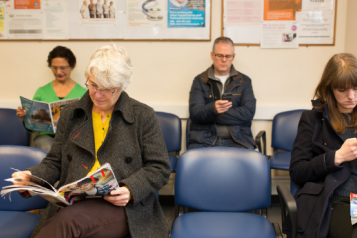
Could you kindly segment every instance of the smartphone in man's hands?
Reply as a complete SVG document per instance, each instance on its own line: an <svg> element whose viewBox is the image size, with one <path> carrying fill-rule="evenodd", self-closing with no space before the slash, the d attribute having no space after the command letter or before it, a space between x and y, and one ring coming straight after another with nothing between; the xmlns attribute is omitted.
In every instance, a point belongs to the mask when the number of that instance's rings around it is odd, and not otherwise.
<svg viewBox="0 0 357 238"><path fill-rule="evenodd" d="M222 99L221 100L233 101L232 100L233 94L231 93L223 93L222 95Z"/></svg>

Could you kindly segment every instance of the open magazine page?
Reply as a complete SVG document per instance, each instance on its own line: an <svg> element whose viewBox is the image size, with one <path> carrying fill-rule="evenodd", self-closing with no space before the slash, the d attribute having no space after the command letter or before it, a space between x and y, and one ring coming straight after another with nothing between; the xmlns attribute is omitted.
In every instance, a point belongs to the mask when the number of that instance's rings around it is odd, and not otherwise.
<svg viewBox="0 0 357 238"><path fill-rule="evenodd" d="M48 103L35 101L20 96L21 104L23 109L26 110L26 115L24 119L25 125L27 129L35 131L52 132L53 134L54 130L53 131L52 115L50 109L50 107Z"/></svg>
<svg viewBox="0 0 357 238"><path fill-rule="evenodd" d="M101 197L106 195L110 195L110 192L118 188L119 186L111 167L109 163L105 163L102 167L82 179L72 183L66 185L59 188L58 191L61 197L63 197L68 203L72 204L82 200L85 198Z"/></svg>
<svg viewBox="0 0 357 238"><path fill-rule="evenodd" d="M50 103L50 105L52 116L51 114L53 121L52 120L53 125L53 129L55 133L56 132L57 124L60 117L60 113L61 111L64 107L65 106L71 103L79 100L81 98L76 98L72 99L62 100Z"/></svg>
<svg viewBox="0 0 357 238"><path fill-rule="evenodd" d="M50 202L58 206L63 207L73 204L87 198L102 197L106 195L110 195L110 192L118 188L119 186L112 169L109 163L105 163L102 167L83 178L72 183L64 185L57 190L50 184L44 180L35 176L24 173L26 175L26 179L18 178L10 178L5 181L21 183L21 185L16 185L12 184L8 186L3 187L1 191L1 196L5 196L8 193L10 197L11 192L22 190L27 190L32 195L38 195L44 198Z"/></svg>

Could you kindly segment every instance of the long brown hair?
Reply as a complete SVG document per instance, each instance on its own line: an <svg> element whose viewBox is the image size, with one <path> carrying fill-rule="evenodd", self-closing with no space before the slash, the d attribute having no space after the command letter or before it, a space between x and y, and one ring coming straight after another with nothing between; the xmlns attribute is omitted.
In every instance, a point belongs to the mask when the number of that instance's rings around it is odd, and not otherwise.
<svg viewBox="0 0 357 238"><path fill-rule="evenodd" d="M357 131L357 107L353 108L352 117L349 123L344 119L341 112L339 112L337 102L335 98L333 93L333 89L342 89L357 88L357 59L354 55L347 53L339 53L341 54L336 54L330 59L326 65L319 83L315 90L314 99L320 100L322 104L319 108L324 108L324 104L327 102L330 115L330 119L331 123L334 128L338 133L343 133L347 131L347 127L355 127L355 134Z"/></svg>

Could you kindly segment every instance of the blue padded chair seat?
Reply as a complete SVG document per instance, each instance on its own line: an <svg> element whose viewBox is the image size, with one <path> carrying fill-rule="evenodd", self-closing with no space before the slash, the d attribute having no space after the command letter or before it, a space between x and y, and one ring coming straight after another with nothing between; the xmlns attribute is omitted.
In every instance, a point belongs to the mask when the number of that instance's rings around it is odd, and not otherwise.
<svg viewBox="0 0 357 238"><path fill-rule="evenodd" d="M3 238L23 238L30 237L32 233L34 228L40 220L41 216L37 214L24 212L18 211L20 212L12 211L1 211L0 222L0 237Z"/></svg>
<svg viewBox="0 0 357 238"><path fill-rule="evenodd" d="M263 237L270 238L276 238L272 224L265 218L256 214L238 213L216 212L195 212L193 213L187 213L183 216L178 217L175 221L173 231L170 238L218 238L216 237L225 238L259 238Z"/></svg>
<svg viewBox="0 0 357 238"><path fill-rule="evenodd" d="M276 152L278 153L274 153L269 159L271 169L288 170L289 170L290 163L291 157L291 152Z"/></svg>
<svg viewBox="0 0 357 238"><path fill-rule="evenodd" d="M171 173L172 173L176 171L177 160L179 159L174 155L170 154L168 155L169 157L169 161L171 169Z"/></svg>

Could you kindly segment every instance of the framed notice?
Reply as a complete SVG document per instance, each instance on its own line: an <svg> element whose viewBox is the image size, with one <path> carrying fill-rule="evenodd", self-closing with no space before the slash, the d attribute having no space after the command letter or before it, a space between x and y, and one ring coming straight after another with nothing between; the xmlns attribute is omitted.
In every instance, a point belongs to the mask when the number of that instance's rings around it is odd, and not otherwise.
<svg viewBox="0 0 357 238"><path fill-rule="evenodd" d="M297 46L316 45L335 45L335 32L337 0L222 0L222 28L221 35L230 37L236 45L250 45L261 46L264 48L296 48Z"/></svg>
<svg viewBox="0 0 357 238"><path fill-rule="evenodd" d="M0 0L0 40L123 40L180 40L209 41L211 36L211 0L25 0Z"/></svg>

